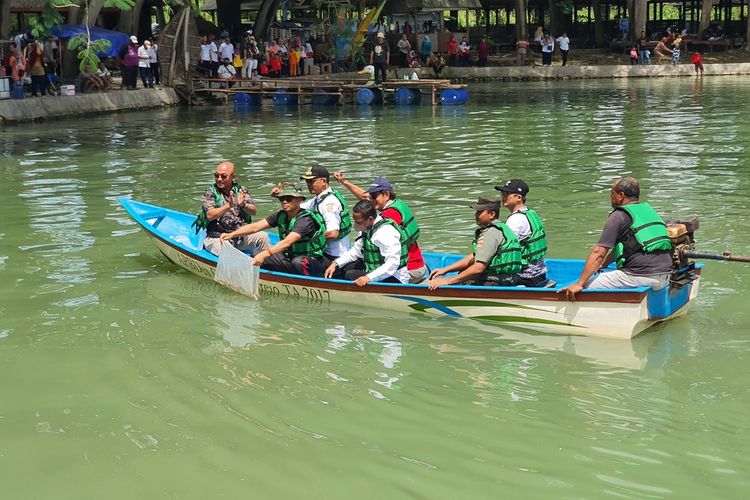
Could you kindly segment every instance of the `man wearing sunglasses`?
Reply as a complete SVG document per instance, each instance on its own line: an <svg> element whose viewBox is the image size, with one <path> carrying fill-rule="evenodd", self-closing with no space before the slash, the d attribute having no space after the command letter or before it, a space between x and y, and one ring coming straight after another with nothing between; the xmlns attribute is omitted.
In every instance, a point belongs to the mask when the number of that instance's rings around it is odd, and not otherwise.
<svg viewBox="0 0 750 500"><path fill-rule="evenodd" d="M215 181L203 194L202 210L198 215L194 224L197 233L200 229L206 229L206 237L203 244L205 249L217 256L222 244L222 235L233 231L252 221L251 217L256 214L256 206L247 189L236 182L235 167L231 162L223 161L217 165L214 175ZM261 232L230 241L238 249L250 252L254 255L270 246L267 234Z"/></svg>
<svg viewBox="0 0 750 500"><path fill-rule="evenodd" d="M323 253L326 245L325 224L322 217L316 212L301 208L301 204L305 197L293 183L285 183L275 187L272 192L272 196L276 197L281 205L281 210L259 221L241 227L233 232L222 235L222 241L242 236L258 234L273 227L277 228L279 233L279 242L253 257L253 264L268 270L310 276L322 276L324 268Z"/></svg>

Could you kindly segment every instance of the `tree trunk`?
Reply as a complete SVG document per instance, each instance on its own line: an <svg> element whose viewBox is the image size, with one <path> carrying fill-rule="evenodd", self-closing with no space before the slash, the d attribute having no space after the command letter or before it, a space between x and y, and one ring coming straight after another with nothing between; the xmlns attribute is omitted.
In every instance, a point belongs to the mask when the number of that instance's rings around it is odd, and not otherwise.
<svg viewBox="0 0 750 500"><path fill-rule="evenodd" d="M701 16L699 28L699 37L707 29L710 23L710 19L713 6L717 4L719 0L702 0Z"/></svg>
<svg viewBox="0 0 750 500"><path fill-rule="evenodd" d="M637 37L635 24L634 13L634 0L626 0L625 4L625 8L626 12L624 17L627 17L629 23L628 38L634 41Z"/></svg>
<svg viewBox="0 0 750 500"><path fill-rule="evenodd" d="M595 46L600 47L604 46L604 41L602 7L599 0L592 0L592 9L594 12L594 36Z"/></svg>
<svg viewBox="0 0 750 500"><path fill-rule="evenodd" d="M103 6L105 0L91 0L91 2L89 5L87 19L82 19L81 24L85 23L91 26L95 25L98 17Z"/></svg>
<svg viewBox="0 0 750 500"><path fill-rule="evenodd" d="M548 0L548 5L550 13L550 20L549 33L555 37L560 35L559 16L559 9L557 6L557 0Z"/></svg>
<svg viewBox="0 0 750 500"><path fill-rule="evenodd" d="M136 0L132 9L128 11L121 11L120 20L119 31L132 35L138 36L139 21L144 2L144 0Z"/></svg>
<svg viewBox="0 0 750 500"><path fill-rule="evenodd" d="M72 6L68 8L68 13L67 24L80 24L79 16L81 15L81 8L78 6Z"/></svg>
<svg viewBox="0 0 750 500"><path fill-rule="evenodd" d="M631 24L635 36L634 40L638 38L641 32L646 30L646 23L648 3L647 0L634 0L633 11L631 18L632 19Z"/></svg>
<svg viewBox="0 0 750 500"><path fill-rule="evenodd" d="M11 0L0 0L0 39L7 40L10 35L10 8Z"/></svg>
<svg viewBox="0 0 750 500"><path fill-rule="evenodd" d="M749 51L750 51L750 5L749 7L748 14L746 18L746 32L744 50Z"/></svg>
<svg viewBox="0 0 750 500"><path fill-rule="evenodd" d="M528 30L526 13L527 7L527 0L515 0L516 33L517 40L526 39L528 38Z"/></svg>

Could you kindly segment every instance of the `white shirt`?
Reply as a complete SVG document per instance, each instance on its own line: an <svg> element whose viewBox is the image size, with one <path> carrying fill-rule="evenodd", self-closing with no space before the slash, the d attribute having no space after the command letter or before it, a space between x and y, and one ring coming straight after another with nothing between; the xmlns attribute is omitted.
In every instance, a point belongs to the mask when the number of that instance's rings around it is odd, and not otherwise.
<svg viewBox="0 0 750 500"><path fill-rule="evenodd" d="M334 195L325 196L333 191L330 187L313 198L305 201L301 204L301 208L319 212L325 221L325 228L326 232L340 230L341 220L340 212L343 210L343 206ZM341 256L350 248L348 235L341 238L327 241L327 246L326 253L334 257Z"/></svg>
<svg viewBox="0 0 750 500"><path fill-rule="evenodd" d="M201 44L200 55L201 62L202 61L211 61L210 46L209 42L204 44Z"/></svg>
<svg viewBox="0 0 750 500"><path fill-rule="evenodd" d="M151 67L149 62L150 58L149 49L144 46L140 46L138 49L138 55L139 59L138 66L140 67L147 68Z"/></svg>
<svg viewBox="0 0 750 500"><path fill-rule="evenodd" d="M542 52L547 52L549 53L554 52L554 39L550 38L548 39L543 39L541 43L542 43Z"/></svg>
<svg viewBox="0 0 750 500"><path fill-rule="evenodd" d="M217 71L219 78L226 79L230 79L236 75L236 69L230 64L226 65L221 63Z"/></svg>
<svg viewBox="0 0 750 500"><path fill-rule="evenodd" d="M565 51L569 50L569 38L566 36L561 36L556 39L556 40L558 44L561 51Z"/></svg>
<svg viewBox="0 0 750 500"><path fill-rule="evenodd" d="M381 254L384 258L384 263L380 266L366 275L374 282L381 281L392 276L399 280L402 283L408 283L410 278L408 271L406 266L400 267L401 252L400 233L390 224L382 224L371 236L371 241L379 249ZM363 258L363 238L358 238L352 247L345 253L335 260L338 267L341 267L349 263ZM378 215L373 224L376 224L384 219Z"/></svg>
<svg viewBox="0 0 750 500"><path fill-rule="evenodd" d="M231 64L233 58L234 52L234 48L232 44L227 42L220 44L219 50L222 60L225 58L229 59Z"/></svg>
<svg viewBox="0 0 750 500"><path fill-rule="evenodd" d="M530 237L532 231L528 219L522 210L518 210L509 216L506 221L506 224L513 232L520 241Z"/></svg>
<svg viewBox="0 0 750 500"><path fill-rule="evenodd" d="M209 46L210 60L213 62L217 62L219 61L218 57L218 53L216 44L212 41L207 45Z"/></svg>
<svg viewBox="0 0 750 500"><path fill-rule="evenodd" d="M150 59L149 62L151 64L155 64L158 62L157 53L158 49L158 45L156 44L152 44L151 48L149 50Z"/></svg>

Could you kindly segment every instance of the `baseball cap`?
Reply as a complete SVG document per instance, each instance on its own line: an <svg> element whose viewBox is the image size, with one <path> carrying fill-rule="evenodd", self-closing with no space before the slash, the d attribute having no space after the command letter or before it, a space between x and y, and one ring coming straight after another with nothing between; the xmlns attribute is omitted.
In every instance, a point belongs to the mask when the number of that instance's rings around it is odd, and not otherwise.
<svg viewBox="0 0 750 500"><path fill-rule="evenodd" d="M149 40L145 40L143 43L144 45L149 46L151 45L151 42Z"/></svg>
<svg viewBox="0 0 750 500"><path fill-rule="evenodd" d="M385 36L383 32L382 32L378 32L376 38L383 38L384 40Z"/></svg>
<svg viewBox="0 0 750 500"><path fill-rule="evenodd" d="M136 36L134 35L133 35L130 37L130 41L133 43L138 43L138 40Z"/></svg>
<svg viewBox="0 0 750 500"><path fill-rule="evenodd" d="M281 188L279 192L273 195L274 197L279 198L283 197L290 196L297 198L305 199L305 197L300 190L296 184L287 182L288 183L282 183L280 187Z"/></svg>
<svg viewBox="0 0 750 500"><path fill-rule="evenodd" d="M469 206L476 211L490 210L493 211L498 212L499 210L500 201L496 197L490 196L479 196L477 202L477 203L469 205Z"/></svg>
<svg viewBox="0 0 750 500"><path fill-rule="evenodd" d="M394 192L392 186L385 178L381 177L377 177L369 187L367 191L368 194L374 194L380 192Z"/></svg>
<svg viewBox="0 0 750 500"><path fill-rule="evenodd" d="M529 193L529 188L527 184L522 180L518 179L511 179L506 182L503 185L495 186L495 189L502 192L519 194L523 196Z"/></svg>
<svg viewBox="0 0 750 500"><path fill-rule="evenodd" d="M328 180L330 177L329 171L321 165L316 164L309 167L306 171L300 178L302 180L310 180L318 178L324 178Z"/></svg>

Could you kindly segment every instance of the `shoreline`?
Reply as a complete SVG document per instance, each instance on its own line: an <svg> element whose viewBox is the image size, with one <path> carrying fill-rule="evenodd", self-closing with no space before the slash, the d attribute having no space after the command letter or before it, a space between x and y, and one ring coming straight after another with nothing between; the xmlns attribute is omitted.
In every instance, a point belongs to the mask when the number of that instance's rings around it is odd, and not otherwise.
<svg viewBox="0 0 750 500"><path fill-rule="evenodd" d="M0 100L0 125L11 124L129 110L161 108L185 103L172 88L163 87L158 89L118 90L80 94L73 96L49 96ZM658 65L603 65L573 66L541 66L445 67L440 77L459 83L480 83L485 82L590 79L695 77L693 64L681 64L676 66L662 64ZM750 75L750 63L713 63L704 65L706 77ZM422 79L435 78L432 68L393 68L388 70L388 77L397 79L415 72ZM336 73L323 76L332 80L353 75L350 73Z"/></svg>

